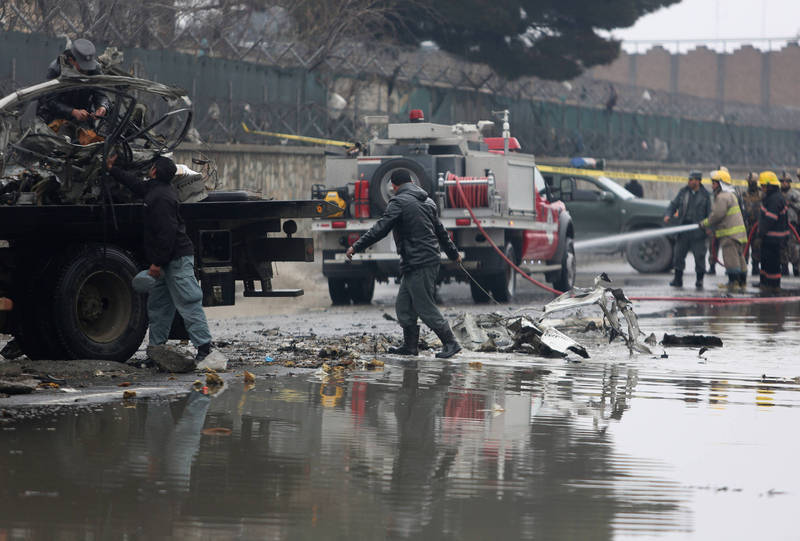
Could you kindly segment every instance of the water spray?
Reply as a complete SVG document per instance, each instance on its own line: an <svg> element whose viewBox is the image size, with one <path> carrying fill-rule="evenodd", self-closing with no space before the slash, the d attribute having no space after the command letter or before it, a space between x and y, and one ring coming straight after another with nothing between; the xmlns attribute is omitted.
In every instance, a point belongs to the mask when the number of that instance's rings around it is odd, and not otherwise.
<svg viewBox="0 0 800 541"><path fill-rule="evenodd" d="M586 240L578 241L574 243L575 250L583 250L602 246L620 244L633 241L670 235L696 230L701 227L697 224L688 224L678 226L649 229Z"/></svg>

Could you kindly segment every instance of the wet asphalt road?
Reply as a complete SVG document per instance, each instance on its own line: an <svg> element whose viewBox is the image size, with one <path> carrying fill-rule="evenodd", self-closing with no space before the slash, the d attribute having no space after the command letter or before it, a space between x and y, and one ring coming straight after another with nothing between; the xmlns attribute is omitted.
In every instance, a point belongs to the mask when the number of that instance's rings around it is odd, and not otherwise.
<svg viewBox="0 0 800 541"><path fill-rule="evenodd" d="M610 344L596 332L571 334L588 348L591 358L546 359L516 354L461 354L450 361L435 360L430 351L413 360L385 356L383 369L332 375L280 367L262 361L277 348L276 327L282 336L315 334L321 341L348 333L400 333L383 314L393 314L393 285L379 285L371 307L331 307L320 301L325 291L312 288L301 303L276 307L245 303L236 310L247 317L214 319L224 311L210 311L215 339L248 344L250 356L235 363L221 392L185 394L194 376L149 376L137 383L138 399L122 401L116 386L82 388L80 407L49 409L36 414L6 417L0 425L0 538L30 538L323 539L691 539L798 538L793 512L800 504L800 475L796 467L800 439L794 429L800 419L799 302L729 306L663 301L634 304L645 334L713 334L724 340L723 348L654 347L652 354L631 355L618 340ZM580 269L579 285L588 285L596 272L604 271L630 296L674 295L667 275L639 275L622 262L605 261ZM540 307L553 297L521 282L517 302L508 306L474 306L464 283L442 287L445 314ZM256 375L255 385L242 384L241 371L245 367ZM708 278L705 295L715 294L719 276ZM791 277L784 286L800 290L800 281ZM61 399L61 393L46 391L38 396ZM701 294L692 287L682 290L688 296Z"/></svg>

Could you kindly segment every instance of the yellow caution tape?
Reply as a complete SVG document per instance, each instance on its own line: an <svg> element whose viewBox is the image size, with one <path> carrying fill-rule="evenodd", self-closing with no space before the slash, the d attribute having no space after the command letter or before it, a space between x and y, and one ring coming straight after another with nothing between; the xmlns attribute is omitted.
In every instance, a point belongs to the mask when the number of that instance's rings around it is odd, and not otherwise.
<svg viewBox="0 0 800 541"><path fill-rule="evenodd" d="M555 166L539 165L538 167L541 172L546 172L564 174L571 174L584 176L616 178L619 179L634 179L644 181L667 182L686 183L689 176L662 175L599 170L595 169L572 168ZM746 186L747 180L732 180L731 184ZM710 178L703 178L702 182L710 182Z"/></svg>
<svg viewBox="0 0 800 541"><path fill-rule="evenodd" d="M356 147L355 143L313 137L288 134L256 130L252 130L242 121L242 127L246 133L269 136L285 139L307 142L326 145L348 147Z"/></svg>

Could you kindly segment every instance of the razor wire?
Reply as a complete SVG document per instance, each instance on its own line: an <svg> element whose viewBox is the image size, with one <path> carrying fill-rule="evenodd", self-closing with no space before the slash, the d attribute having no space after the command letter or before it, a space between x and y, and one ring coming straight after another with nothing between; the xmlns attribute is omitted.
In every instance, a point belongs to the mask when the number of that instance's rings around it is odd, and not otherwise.
<svg viewBox="0 0 800 541"><path fill-rule="evenodd" d="M514 81L504 80L486 66L461 61L441 51L429 49L408 50L386 46L364 47L362 43L342 41L329 51L311 50L303 44L276 40L235 41L224 34L211 40L190 27L166 30L162 22L150 16L129 23L126 28L102 13L75 13L75 2L55 0L46 3L6 2L0 10L0 30L56 35L61 32L87 37L121 47L130 46L132 38L153 48L215 59L232 59L283 69L297 69L305 74L295 85L305 84L310 77L334 88L338 79L371 83L388 94L381 108L369 103L348 103L348 108L337 115L321 100L289 100L282 96L264 103L254 103L231 93L197 101L195 127L202 139L211 142L264 142L243 134L240 128L243 119L258 129L334 139L351 140L367 135L360 116L389 114L391 121L403 121L402 114L391 101L392 92L410 94L414 88L429 88L445 95L441 101L459 102L464 94L472 97L471 111L477 119L487 117L493 108L507 107L518 110L541 107L527 116L531 121L513 123L514 132L532 153L550 155L596 155L614 159L677 161L688 163L793 164L800 162L797 137L782 138L777 135L747 138L733 130L730 135L713 140L678 130L666 134L647 124L651 118L689 119L714 125L760 126L793 131L800 127L800 110L733 103L596 80L588 74L566 83L527 78ZM564 120L567 111L603 113L593 125L576 125L574 120ZM634 120L628 130L614 128L611 119L622 112L631 115ZM0 89L4 94L19 86L17 81L0 78ZM452 122L464 120L466 111L453 110L441 120ZM139 77L153 76L146 65L136 70ZM34 6L44 6L48 11L38 11Z"/></svg>

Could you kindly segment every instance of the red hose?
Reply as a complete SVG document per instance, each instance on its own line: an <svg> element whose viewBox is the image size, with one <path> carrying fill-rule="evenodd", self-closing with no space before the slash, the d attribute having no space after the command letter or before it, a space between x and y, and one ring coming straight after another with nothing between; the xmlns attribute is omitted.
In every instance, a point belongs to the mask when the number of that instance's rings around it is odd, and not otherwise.
<svg viewBox="0 0 800 541"><path fill-rule="evenodd" d="M762 304L792 302L800 300L800 296L772 297L704 297L642 296L638 297L627 297L632 301L662 301L725 304ZM523 271L500 250L483 228L480 222L473 212L470 204L464 205L479 230L494 249L512 268L526 279L538 287L559 296L563 293L536 280ZM466 203L466 198L458 178L455 177L456 187L461 196ZM791 229L800 243L800 234L789 224ZM748 240L747 247L757 224L751 230Z"/></svg>
<svg viewBox="0 0 800 541"><path fill-rule="evenodd" d="M561 295L563 292L554 289L543 283L538 281L531 277L521 269L512 261L508 258L502 250L500 250L483 228L480 222L474 213L470 205L466 204L465 207L469 213L473 221L480 231L490 244L501 257L504 260L517 272L530 282L539 287L556 295ZM466 203L466 198L457 176L455 179L457 189Z"/></svg>

